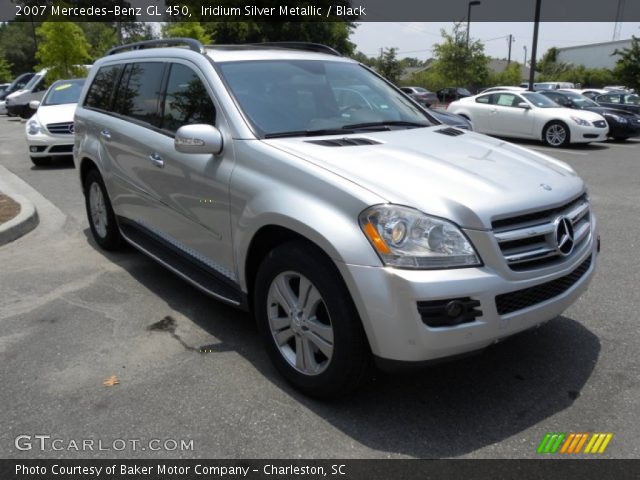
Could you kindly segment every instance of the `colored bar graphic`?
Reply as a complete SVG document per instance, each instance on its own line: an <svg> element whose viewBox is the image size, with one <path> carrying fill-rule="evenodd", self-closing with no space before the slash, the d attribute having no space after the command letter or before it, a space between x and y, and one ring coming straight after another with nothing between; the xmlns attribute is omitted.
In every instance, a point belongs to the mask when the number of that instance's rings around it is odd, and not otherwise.
<svg viewBox="0 0 640 480"><path fill-rule="evenodd" d="M578 454L582 452L588 454L602 454L606 449L613 436L613 433L571 433L570 434L549 432L544 436L537 449L537 454L553 454L557 453L566 454ZM587 447L583 450L585 443Z"/></svg>

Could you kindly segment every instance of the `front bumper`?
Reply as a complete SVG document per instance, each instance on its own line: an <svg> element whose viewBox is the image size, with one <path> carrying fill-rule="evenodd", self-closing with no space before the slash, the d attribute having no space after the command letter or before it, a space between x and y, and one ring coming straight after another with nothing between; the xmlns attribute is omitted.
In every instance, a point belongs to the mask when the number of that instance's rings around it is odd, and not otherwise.
<svg viewBox="0 0 640 480"><path fill-rule="evenodd" d="M634 137L640 135L640 121L635 122L629 122L625 124L619 123L609 123L609 136L616 137Z"/></svg>
<svg viewBox="0 0 640 480"><path fill-rule="evenodd" d="M595 220L589 242L559 267L542 269L526 274L522 272L511 274L493 266L493 261L487 262L483 267L424 271L338 264L359 312L374 355L382 359L400 362L424 362L456 356L482 349L504 338L555 318L570 306L586 290L595 270L598 244ZM425 324L417 307L418 302L458 298L468 298L479 301L481 313L475 320L450 327L430 327ZM577 281L556 296L505 314L499 314L496 299L499 295L545 284L569 275L591 258L590 264Z"/></svg>
<svg viewBox="0 0 640 480"><path fill-rule="evenodd" d="M42 157L69 156L73 154L74 135L53 135L41 132L36 135L26 135L27 144L30 156L35 158Z"/></svg>
<svg viewBox="0 0 640 480"><path fill-rule="evenodd" d="M584 143L605 141L608 136L609 129L608 125L604 127L603 127L572 125L570 127L571 132L570 141L572 143Z"/></svg>

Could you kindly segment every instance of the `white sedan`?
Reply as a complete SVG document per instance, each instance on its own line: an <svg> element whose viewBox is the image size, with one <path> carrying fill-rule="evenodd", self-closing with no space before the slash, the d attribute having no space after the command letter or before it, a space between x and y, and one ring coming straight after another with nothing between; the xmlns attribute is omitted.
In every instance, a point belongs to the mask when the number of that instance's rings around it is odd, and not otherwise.
<svg viewBox="0 0 640 480"><path fill-rule="evenodd" d="M585 143L607 140L608 125L605 119L597 113L586 111L578 111L562 107L543 95L533 92L498 91L465 98L451 103L447 110L465 117L474 123L474 131L504 137L512 137L541 140L551 147L559 147L574 143Z"/></svg>
<svg viewBox="0 0 640 480"><path fill-rule="evenodd" d="M74 79L72 80L60 80L53 83L44 96L42 102L34 101L30 103L31 109L37 109L36 113L26 122L26 138L31 160L36 167L50 164L52 157L72 155L74 139L74 116L77 103L84 84L85 79Z"/></svg>

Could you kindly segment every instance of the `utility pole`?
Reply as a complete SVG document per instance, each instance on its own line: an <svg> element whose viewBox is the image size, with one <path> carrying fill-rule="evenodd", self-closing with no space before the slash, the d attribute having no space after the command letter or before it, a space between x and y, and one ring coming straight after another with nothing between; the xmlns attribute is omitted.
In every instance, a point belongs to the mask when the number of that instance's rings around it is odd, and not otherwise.
<svg viewBox="0 0 640 480"><path fill-rule="evenodd" d="M529 77L529 90L534 91L534 80L536 64L536 58L538 38L539 26L540 21L541 1L543 0L536 0L533 39L532 43L531 62Z"/></svg>
<svg viewBox="0 0 640 480"><path fill-rule="evenodd" d="M471 17L470 19L471 13L471 8L472 6L476 6L481 4L481 1L478 0L468 1L467 27L466 30L466 47L468 51L469 45L470 25Z"/></svg>
<svg viewBox="0 0 640 480"><path fill-rule="evenodd" d="M526 72L527 54L527 46L525 45L523 45L524 55L523 71L522 74L524 78L524 73Z"/></svg>
<svg viewBox="0 0 640 480"><path fill-rule="evenodd" d="M507 66L509 66L511 61L511 52L512 42L514 41L513 36L512 34L509 34L508 39L508 53Z"/></svg>

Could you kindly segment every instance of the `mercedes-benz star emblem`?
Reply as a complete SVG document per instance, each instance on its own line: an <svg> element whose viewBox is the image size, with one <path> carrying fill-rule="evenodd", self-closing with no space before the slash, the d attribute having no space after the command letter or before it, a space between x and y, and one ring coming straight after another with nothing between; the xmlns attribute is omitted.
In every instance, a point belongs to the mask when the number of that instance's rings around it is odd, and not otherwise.
<svg viewBox="0 0 640 480"><path fill-rule="evenodd" d="M570 254L574 247L574 231L572 223L570 219L564 216L562 217L558 217L555 223L556 225L555 234L557 249L562 255L566 256Z"/></svg>

